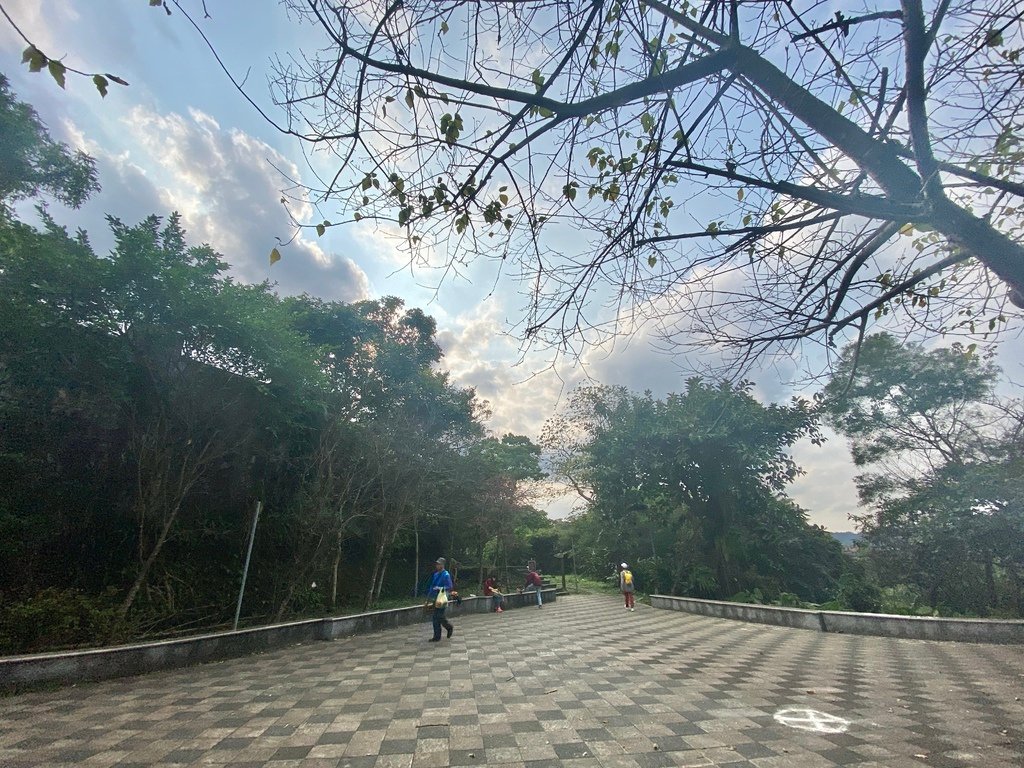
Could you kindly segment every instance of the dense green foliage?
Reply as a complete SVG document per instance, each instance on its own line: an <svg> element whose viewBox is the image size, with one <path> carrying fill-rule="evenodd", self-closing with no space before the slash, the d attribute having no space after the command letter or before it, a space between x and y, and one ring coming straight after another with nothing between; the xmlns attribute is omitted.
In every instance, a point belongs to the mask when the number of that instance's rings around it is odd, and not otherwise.
<svg viewBox="0 0 1024 768"><path fill-rule="evenodd" d="M845 352L821 404L835 428L851 439L863 504L864 545L851 558L784 493L799 471L790 453L797 440L819 441L818 408L804 401L764 406L746 386L690 379L683 392L660 399L614 387L581 387L545 428L543 443L556 478L576 489L586 507L566 524L555 524L525 502L524 486L541 478L541 448L522 435L491 436L482 426L486 405L444 373L433 319L393 297L347 304L305 296L280 298L269 285L240 285L211 247L191 245L177 215L132 224L109 219L115 247L98 254L85 233L68 233L40 207L36 226L18 218L15 202L48 197L75 206L98 189L92 160L52 140L32 109L16 100L0 76L0 325L0 653L23 652L222 627L231 622L256 502L262 503L242 615L250 623L393 603L420 594L434 558L443 553L465 592L491 570L508 590L530 557L549 575L563 568L606 584L620 560L629 562L641 591L791 604L817 603L847 609L1024 616L1024 451L1024 407L993 395L998 370L965 347L928 351L878 335Z"/></svg>
<svg viewBox="0 0 1024 768"><path fill-rule="evenodd" d="M746 592L771 601L783 593L794 593L802 599L820 601L832 597L844 566L840 546L827 532L806 522L806 514L782 492L799 471L787 451L800 437L818 438L811 405L799 399L788 406L764 406L751 396L748 387L690 379L684 392L660 400L611 386L577 389L562 413L548 422L543 442L555 455L555 473L578 490L588 506L572 523L571 537L580 573L605 578L621 560L629 563L642 590L722 599Z"/></svg>
<svg viewBox="0 0 1024 768"><path fill-rule="evenodd" d="M922 607L944 614L1024 616L1024 441L1024 408L1019 401L998 397L993 393L1000 373L994 365L961 345L931 350L900 343L886 334L868 337L860 349L848 348L825 394L825 405L835 427L850 438L854 461L866 471L856 479L867 512L859 520L867 541L863 553L875 582L901 594L905 609L916 612Z"/></svg>
<svg viewBox="0 0 1024 768"><path fill-rule="evenodd" d="M93 192L98 189L94 161L82 152L71 153L66 146L52 140L32 107L16 99L9 89L7 78L0 73L0 136L4 137L0 154L0 214L8 215L11 202L37 195L41 191L47 192L65 204L77 207Z"/></svg>
<svg viewBox="0 0 1024 768"><path fill-rule="evenodd" d="M191 246L177 216L149 218L134 226L110 219L115 245L109 254L97 254L84 233L68 234L40 208L41 226L32 226L15 217L11 202L43 193L75 203L95 185L91 162L52 142L33 112L16 101L0 81L0 106L19 139L14 163L6 145L0 216L0 427L0 653L92 643L221 625L231 621L256 502L263 502L242 613L249 622L370 605L386 597L413 596L438 554L447 555L471 588L484 564L523 565L530 536L551 525L522 501L522 482L539 477L539 449L521 436L487 437L481 423L484 408L472 390L455 387L442 370L433 319L393 298L345 304L307 297L279 298L268 285L243 285L229 277L221 257L207 246Z"/></svg>
<svg viewBox="0 0 1024 768"><path fill-rule="evenodd" d="M565 547L575 552L580 574L609 579L619 561L628 561L643 591L795 606L815 604L831 609L924 614L1021 617L1024 613L1024 408L1020 402L993 395L1000 371L971 348L955 345L930 351L878 334L846 350L817 407L798 400L787 406L759 404L744 386L690 379L684 392L660 400L614 387L588 387L576 391L561 413L548 422L543 442L553 455L555 474L576 489L586 505L563 534ZM864 535L857 546L846 554L828 532L806 523L806 514L783 493L798 471L788 451L798 438L819 439L816 421L821 412L850 442L855 464L867 470L856 479L865 511L856 520Z"/></svg>

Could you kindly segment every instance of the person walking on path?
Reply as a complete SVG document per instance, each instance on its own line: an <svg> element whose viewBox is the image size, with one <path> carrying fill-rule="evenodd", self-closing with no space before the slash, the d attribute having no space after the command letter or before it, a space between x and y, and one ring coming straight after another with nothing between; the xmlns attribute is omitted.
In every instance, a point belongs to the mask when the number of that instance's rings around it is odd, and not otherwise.
<svg viewBox="0 0 1024 768"><path fill-rule="evenodd" d="M631 611L635 611L635 587L633 574L629 569L627 563L622 563L620 567L619 580L620 589L624 596L625 604L625 608Z"/></svg>
<svg viewBox="0 0 1024 768"><path fill-rule="evenodd" d="M543 606L541 588L542 590L542 579L534 566L529 572L526 579L526 583L524 586L524 590L535 589L537 600L537 607L542 608Z"/></svg>
<svg viewBox="0 0 1024 768"><path fill-rule="evenodd" d="M435 561L435 572L432 576L427 595L434 600L434 608L432 616L433 636L429 642L439 642L441 638L441 631L442 625L446 630L446 637L451 638L455 627L445 618L448 594L453 590L453 584L452 579L445 567L446 561L442 556Z"/></svg>
<svg viewBox="0 0 1024 768"><path fill-rule="evenodd" d="M503 612L504 595L498 590L494 577L490 576L485 580L483 590L484 596L492 597L492 603L494 612L499 613Z"/></svg>

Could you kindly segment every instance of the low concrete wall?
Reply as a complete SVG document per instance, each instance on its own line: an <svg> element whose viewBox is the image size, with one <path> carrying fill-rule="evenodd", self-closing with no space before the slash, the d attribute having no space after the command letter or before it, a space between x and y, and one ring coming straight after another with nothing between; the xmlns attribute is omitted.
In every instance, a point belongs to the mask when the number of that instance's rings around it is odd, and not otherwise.
<svg viewBox="0 0 1024 768"><path fill-rule="evenodd" d="M808 610L659 595L650 595L652 607L687 612L707 616L827 632L881 636L914 639L1005 644L1024 644L1024 621L1005 620L962 619Z"/></svg>
<svg viewBox="0 0 1024 768"><path fill-rule="evenodd" d="M285 646L379 631L385 629L430 621L430 614L421 605L405 608L371 612L347 616L316 619L169 640L107 648L8 657L0 658L0 691L18 690L49 684L64 684L129 676L247 655ZM455 617L463 614L489 612L492 599L483 597L463 598L461 605L450 604L447 615ZM536 601L535 593L506 595L505 608L531 607ZM555 589L545 589L542 593L544 603L555 602Z"/></svg>
<svg viewBox="0 0 1024 768"><path fill-rule="evenodd" d="M180 667L259 652L272 648L323 639L324 619L315 619L291 623L140 644L94 649L0 658L0 691L51 683L71 683L134 675L156 670Z"/></svg>
<svg viewBox="0 0 1024 768"><path fill-rule="evenodd" d="M853 634L881 635L902 638L1004 644L1024 644L1024 621L931 617L920 617L822 611L821 615L826 631Z"/></svg>
<svg viewBox="0 0 1024 768"><path fill-rule="evenodd" d="M788 609L770 606L714 601L651 594L650 599L652 607L676 610L719 618L724 618L796 628L822 630L821 622L817 612L799 609Z"/></svg>

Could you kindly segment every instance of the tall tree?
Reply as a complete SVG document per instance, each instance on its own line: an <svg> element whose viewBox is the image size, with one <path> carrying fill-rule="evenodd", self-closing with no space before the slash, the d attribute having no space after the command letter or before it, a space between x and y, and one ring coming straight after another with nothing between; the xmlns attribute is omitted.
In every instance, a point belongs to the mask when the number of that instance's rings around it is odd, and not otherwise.
<svg viewBox="0 0 1024 768"><path fill-rule="evenodd" d="M1018 401L997 397L994 393L1000 370L961 344L931 350L901 343L885 334L868 337L859 349L846 348L832 380L825 389L825 407L835 428L849 438L855 463L865 471L855 479L867 512L858 518L869 545L869 553L883 584L913 584L931 608L984 614L1000 606L1020 616L1022 555L1017 532L1024 529L1024 507L1021 503L1020 461L1023 447L1024 406Z"/></svg>
<svg viewBox="0 0 1024 768"><path fill-rule="evenodd" d="M868 471L857 479L862 498L867 504L903 491L908 483L945 466L988 460L1001 450L1000 432L1006 427L1007 404L997 404L992 395L999 372L993 363L960 344L932 350L905 344L887 333L869 336L861 346L846 348L823 395L827 412L834 427L850 439L853 462Z"/></svg>
<svg viewBox="0 0 1024 768"><path fill-rule="evenodd" d="M531 481L538 481L545 476L540 468L541 449L528 438L520 435L506 434L502 438L488 437L472 445L466 455L465 472L461 479L468 486L466 495L470 502L470 510L464 525L464 532L472 542L473 562L478 568L478 580L481 590L487 569L484 554L488 544L512 530L519 512L527 502L523 489Z"/></svg>
<svg viewBox="0 0 1024 768"><path fill-rule="evenodd" d="M788 452L793 443L805 435L817 441L816 417L809 403L797 400L788 406L764 406L751 396L746 385L714 384L696 378L689 380L685 391L660 401L648 395L637 396L621 388L582 389L573 394L565 413L546 424L544 445L558 446L566 435L573 450L562 452L554 474L567 463L588 503L587 516L594 519L587 546L606 552L616 560L627 557L650 585L719 597L758 587L770 593L798 589L808 598L826 593L839 562L815 544L803 511L783 497L784 488L800 471ZM567 418L576 424L576 438L559 427ZM809 562L787 561L797 551ZM820 563L817 576L808 577Z"/></svg>
<svg viewBox="0 0 1024 768"><path fill-rule="evenodd" d="M1022 230L1020 36L1017 2L1001 0L982 7L969 0L905 0L881 12L825 17L817 3L660 0L557 2L553 0L402 0L369 4L343 0L289 0L289 8L318 32L319 50L287 56L274 86L295 133L336 156L341 165L313 193L341 209L340 220L375 219L402 227L413 261L434 252L447 253L449 269L486 253L527 280L534 291L524 330L569 344L608 330L594 306L611 297L621 319L642 306L661 317L667 333L732 346L740 360L810 338L830 342L898 310L929 333L985 331L1000 326L1024 299Z"/></svg>

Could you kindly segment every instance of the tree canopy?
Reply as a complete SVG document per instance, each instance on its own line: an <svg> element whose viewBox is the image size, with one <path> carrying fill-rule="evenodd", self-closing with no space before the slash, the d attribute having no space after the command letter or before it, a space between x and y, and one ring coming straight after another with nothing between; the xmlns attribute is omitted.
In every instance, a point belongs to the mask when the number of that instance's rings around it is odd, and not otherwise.
<svg viewBox="0 0 1024 768"><path fill-rule="evenodd" d="M444 270L461 269L471 259L491 257L531 287L524 332L570 345L620 329L637 317L655 316L670 339L719 342L739 358L789 349L805 338L832 344L895 312L927 333L982 333L999 328L1024 298L1022 231L1020 33L1015 1L907 0L879 12L827 17L822 3L647 0L564 2L552 0L404 0L370 3L333 0L289 0L289 9L316 29L318 42L282 57L273 88L294 132L336 159L330 173L312 186L316 199L339 212L333 222L369 219L398 223L414 262L439 253ZM601 303L611 304L615 316L601 315Z"/></svg>
<svg viewBox="0 0 1024 768"><path fill-rule="evenodd" d="M73 152L65 145L53 141L38 115L31 106L18 100L10 90L7 77L0 73L0 134L4 137L3 150L0 154L0 215L9 215L11 205L18 200L37 196L41 192L46 192L65 204L77 207L91 194L99 189L94 161L82 152Z"/></svg>
<svg viewBox="0 0 1024 768"><path fill-rule="evenodd" d="M575 391L562 411L547 421L541 442L555 457L552 473L577 488L585 504L576 523L580 563L590 571L606 572L624 558L639 572L645 590L723 598L754 589L771 598L788 591L811 601L830 598L842 569L839 545L827 533L806 523L806 513L784 495L784 488L800 472L788 451L800 437L818 438L814 412L808 402L798 400L787 406L764 406L751 396L747 387L689 379L684 392L660 400L616 387L585 387Z"/></svg>
<svg viewBox="0 0 1024 768"><path fill-rule="evenodd" d="M928 350L882 334L869 336L859 349L847 348L824 394L825 411L836 429L850 440L854 462L864 471L855 479L865 508L857 518L868 545L868 555L881 583L909 585L918 591L916 600L944 612L1020 615L1024 610L1024 510L1021 477L1024 417L1021 401L995 395L999 369L963 345Z"/></svg>
<svg viewBox="0 0 1024 768"><path fill-rule="evenodd" d="M486 409L473 390L455 385L443 369L433 318L393 297L347 304L300 296L281 299L268 284L242 285L227 274L228 262L207 245L191 245L178 215L148 217L135 225L109 218L115 244L109 253L97 253L85 232L70 234L41 209L38 227L21 220L11 201L45 192L72 203L89 191L92 162L52 140L31 109L0 89L18 158L0 193L0 324L0 651L19 652L222 626L234 610L242 558L256 500L263 503L243 612L245 620L263 622L417 595L423 547L471 569L467 581L502 559L513 567L525 561L519 524L542 529L523 494L523 484L539 477L539 449L523 436L490 437L482 424ZM480 526L479 520L497 518L501 526Z"/></svg>

